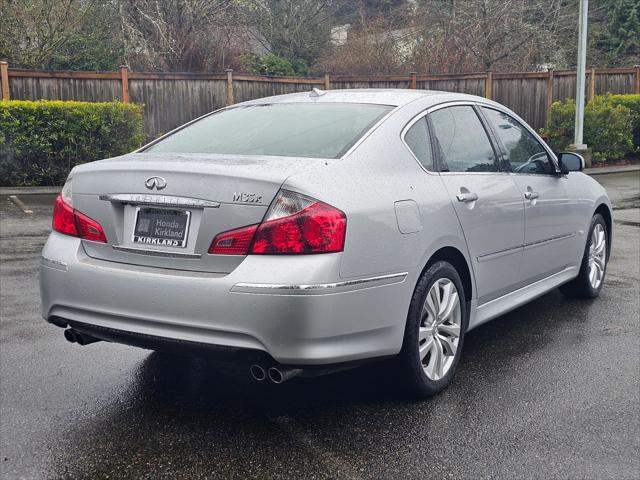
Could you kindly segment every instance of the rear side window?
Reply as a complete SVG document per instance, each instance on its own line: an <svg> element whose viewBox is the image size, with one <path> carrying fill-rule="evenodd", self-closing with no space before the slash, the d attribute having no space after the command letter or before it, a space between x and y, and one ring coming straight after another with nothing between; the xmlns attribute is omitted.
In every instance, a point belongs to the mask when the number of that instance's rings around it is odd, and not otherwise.
<svg viewBox="0 0 640 480"><path fill-rule="evenodd" d="M426 117L423 117L412 125L405 134L404 139L405 142L419 162L428 170L433 171L433 160L431 146L427 124Z"/></svg>
<svg viewBox="0 0 640 480"><path fill-rule="evenodd" d="M443 163L440 171L461 172L494 172L498 170L493 149L483 126L472 106L453 106L440 109L432 113L430 117L437 142L436 146Z"/></svg>
<svg viewBox="0 0 640 480"><path fill-rule="evenodd" d="M208 116L180 130L146 149L147 152L203 153L331 158L339 158L380 119L394 107L386 105L343 103L292 103L239 106Z"/></svg>
<svg viewBox="0 0 640 480"><path fill-rule="evenodd" d="M544 147L540 143L529 131L516 120L510 116L497 110L483 107L483 111L485 115L492 124L505 149L512 171L517 173L540 174L552 174L555 170Z"/></svg>

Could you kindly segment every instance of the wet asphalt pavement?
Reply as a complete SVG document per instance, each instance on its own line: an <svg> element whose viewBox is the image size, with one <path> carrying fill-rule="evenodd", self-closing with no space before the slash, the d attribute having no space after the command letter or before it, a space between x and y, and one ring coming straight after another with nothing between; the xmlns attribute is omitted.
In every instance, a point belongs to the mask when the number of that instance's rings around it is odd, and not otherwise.
<svg viewBox="0 0 640 480"><path fill-rule="evenodd" d="M39 253L48 233L53 195L32 195L20 197L34 213L26 214L6 197L0 196L1 295L0 352L0 477L5 478L565 478L640 478L640 172L597 176L608 188L616 206L614 247L602 296L596 301L566 300L557 290L468 334L455 382L439 396L425 401L410 400L399 391L389 368L376 364L317 379L297 379L276 388L253 384L244 377L218 372L209 361L175 357L103 342L83 347L65 342L61 330L40 319L37 276Z"/></svg>

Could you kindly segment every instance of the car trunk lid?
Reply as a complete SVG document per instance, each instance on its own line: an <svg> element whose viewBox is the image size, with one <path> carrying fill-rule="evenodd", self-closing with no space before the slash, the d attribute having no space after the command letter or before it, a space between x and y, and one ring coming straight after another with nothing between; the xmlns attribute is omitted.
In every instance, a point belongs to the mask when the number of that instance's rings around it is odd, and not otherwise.
<svg viewBox="0 0 640 480"><path fill-rule="evenodd" d="M74 207L100 223L107 237L107 244L83 240L84 251L91 257L116 262L182 270L223 273L231 272L242 260L243 256L209 255L208 249L215 235L228 230L260 222L283 182L291 175L313 168L320 168L335 160L303 158L209 154L175 154L136 153L117 158L86 164L74 169L72 182Z"/></svg>

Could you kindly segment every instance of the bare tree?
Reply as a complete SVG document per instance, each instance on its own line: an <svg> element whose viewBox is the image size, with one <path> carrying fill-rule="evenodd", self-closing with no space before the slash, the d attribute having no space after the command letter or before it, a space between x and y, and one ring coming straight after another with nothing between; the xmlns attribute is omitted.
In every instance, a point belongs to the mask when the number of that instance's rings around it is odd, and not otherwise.
<svg viewBox="0 0 640 480"><path fill-rule="evenodd" d="M279 56L291 59L302 59L310 64L314 62L322 55L329 44L331 29L335 22L335 14L344 4L348 0L261 0L245 3L246 24L255 35L256 40L262 43L267 50Z"/></svg>
<svg viewBox="0 0 640 480"><path fill-rule="evenodd" d="M557 33L567 22L567 17L574 15L571 3L564 0L426 0L421 3L420 11L427 33L434 23L444 26L444 35L463 54L471 55L475 60L476 66L487 70L532 68L543 63L552 56Z"/></svg>
<svg viewBox="0 0 640 480"><path fill-rule="evenodd" d="M125 49L125 62L136 69L144 69L174 71L191 71L218 70L227 66L234 55L234 41L239 32L237 25L237 11L238 3L231 0L119 0L119 10Z"/></svg>
<svg viewBox="0 0 640 480"><path fill-rule="evenodd" d="M8 58L14 66L29 68L42 68L48 66L50 59L64 49L67 44L79 35L94 14L106 2L98 0L0 0L0 57Z"/></svg>

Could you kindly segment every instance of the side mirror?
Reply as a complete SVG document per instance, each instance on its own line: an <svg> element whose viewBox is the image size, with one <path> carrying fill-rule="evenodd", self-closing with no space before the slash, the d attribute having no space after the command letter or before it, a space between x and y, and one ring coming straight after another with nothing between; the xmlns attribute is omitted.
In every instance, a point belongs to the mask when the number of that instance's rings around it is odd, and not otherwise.
<svg viewBox="0 0 640 480"><path fill-rule="evenodd" d="M573 171L582 171L585 166L585 162L584 158L580 155L576 153L572 152L561 152L558 156L559 163L560 169L561 174L567 174Z"/></svg>

